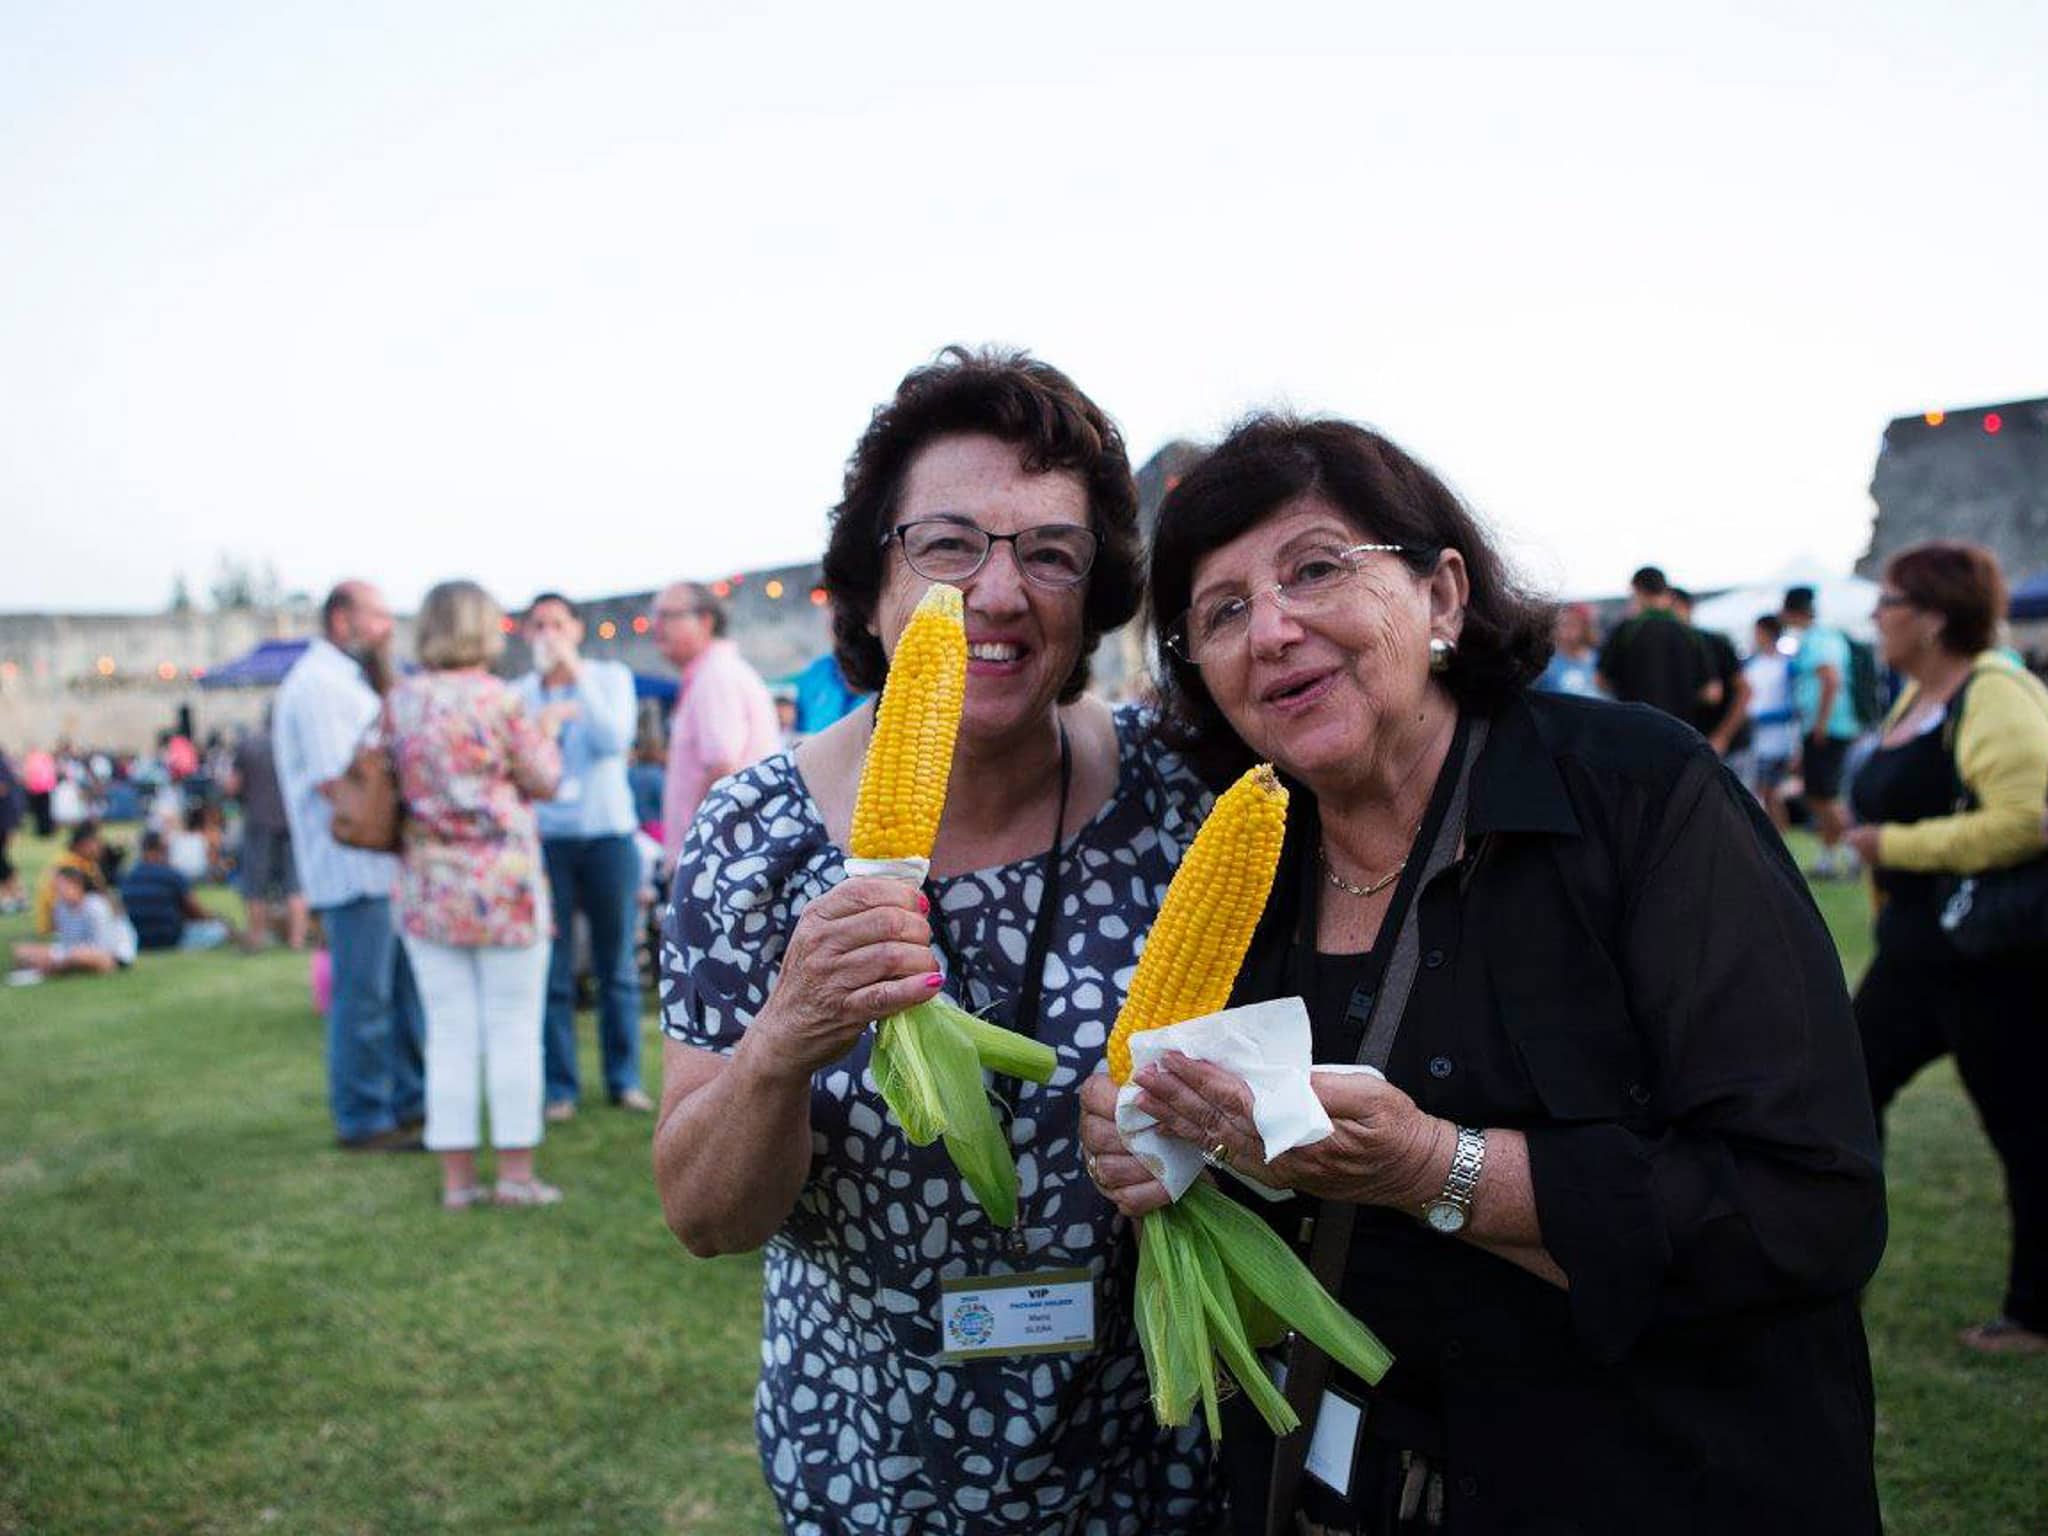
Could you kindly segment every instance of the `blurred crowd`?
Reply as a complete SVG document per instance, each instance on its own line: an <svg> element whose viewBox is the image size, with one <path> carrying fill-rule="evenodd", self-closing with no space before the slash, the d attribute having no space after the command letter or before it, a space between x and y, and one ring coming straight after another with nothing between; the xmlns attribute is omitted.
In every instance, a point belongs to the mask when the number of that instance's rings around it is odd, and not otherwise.
<svg viewBox="0 0 2048 1536"><path fill-rule="evenodd" d="M672 709L641 698L625 665L583 655L584 623L575 601L557 591L536 595L516 624L474 583L443 583L426 597L412 658L394 655L392 612L374 584L347 581L322 604L320 632L284 680L262 726L195 744L185 728L165 731L151 754L100 752L65 743L0 760L0 903L17 912L33 905L34 940L16 947L12 983L116 972L152 950L284 946L311 951L309 981L327 1024L329 1099L338 1142L350 1150L439 1152L446 1204L550 1204L561 1195L533 1172L543 1125L571 1119L582 1098L575 1023L579 999L594 1001L605 1100L628 1113L652 1110L639 1067L642 977L653 968L655 900L709 785L836 719L858 702L829 655L774 689L739 655L723 605L708 588L681 582L658 593L647 618L680 683ZM336 818L337 791L367 759L386 766L399 811L393 846L356 847ZM62 845L31 893L5 853L17 825ZM247 916L239 932L207 912L195 893L208 885L238 890ZM532 668L509 679L495 672L511 629L526 641ZM476 1162L487 1109L498 1177L481 1183ZM132 844L106 828L138 824Z"/></svg>

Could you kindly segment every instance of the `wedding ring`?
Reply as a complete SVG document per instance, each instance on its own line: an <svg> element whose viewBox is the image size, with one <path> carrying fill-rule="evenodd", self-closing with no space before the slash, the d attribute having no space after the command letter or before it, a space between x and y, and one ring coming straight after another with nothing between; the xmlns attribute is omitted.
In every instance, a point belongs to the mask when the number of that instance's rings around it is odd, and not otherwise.
<svg viewBox="0 0 2048 1536"><path fill-rule="evenodd" d="M1095 1154L1091 1151L1086 1151L1084 1155L1084 1167L1091 1180L1099 1181L1099 1172Z"/></svg>
<svg viewBox="0 0 2048 1536"><path fill-rule="evenodd" d="M1226 1168L1231 1167L1228 1145L1223 1141L1219 1140L1214 1147L1203 1155L1203 1160L1211 1166Z"/></svg>

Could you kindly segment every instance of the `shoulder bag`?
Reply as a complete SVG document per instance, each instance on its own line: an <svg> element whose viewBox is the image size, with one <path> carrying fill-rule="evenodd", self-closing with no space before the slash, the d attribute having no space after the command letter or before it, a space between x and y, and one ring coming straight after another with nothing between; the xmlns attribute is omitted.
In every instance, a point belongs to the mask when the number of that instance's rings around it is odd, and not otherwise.
<svg viewBox="0 0 2048 1536"><path fill-rule="evenodd" d="M1941 900L1940 923L1952 946L1967 959L1984 960L2029 947L2048 947L2048 856L2040 855L2018 865L1966 875L1942 876L1937 886ZM1963 706L1973 679L1966 679L1953 700L1945 732L1955 783L1957 812L1978 809L1978 799L1963 782L1955 757Z"/></svg>
<svg viewBox="0 0 2048 1536"><path fill-rule="evenodd" d="M392 853L399 851L402 805L391 738L388 701L356 748L343 775L320 786L331 807L331 833L338 843L366 851Z"/></svg>

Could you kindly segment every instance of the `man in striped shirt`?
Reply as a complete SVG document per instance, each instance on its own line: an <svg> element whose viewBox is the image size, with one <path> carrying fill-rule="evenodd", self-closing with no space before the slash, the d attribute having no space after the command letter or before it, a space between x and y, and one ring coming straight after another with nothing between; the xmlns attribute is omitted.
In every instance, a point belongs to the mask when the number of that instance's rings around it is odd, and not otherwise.
<svg viewBox="0 0 2048 1536"><path fill-rule="evenodd" d="M344 847L331 834L331 809L321 787L341 776L381 711L380 697L370 678L388 678L393 619L381 593L367 582L343 581L322 606L322 635L314 639L281 685L274 709L273 747L303 893L320 918L332 959L333 995L326 1032L329 1099L340 1146L353 1150L417 1149L423 1112L422 1017L413 980L393 922L391 894L398 870L395 857Z"/></svg>

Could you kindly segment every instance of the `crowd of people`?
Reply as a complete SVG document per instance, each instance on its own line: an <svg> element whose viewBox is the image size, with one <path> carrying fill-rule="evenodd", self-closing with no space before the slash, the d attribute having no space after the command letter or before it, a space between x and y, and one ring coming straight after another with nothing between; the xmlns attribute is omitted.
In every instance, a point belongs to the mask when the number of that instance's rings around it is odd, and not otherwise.
<svg viewBox="0 0 2048 1536"><path fill-rule="evenodd" d="M1882 1111L1914 1072L1950 1052L2003 1164L2014 1236L2005 1297L1959 1339L1978 1352L2048 1352L2048 1128L2031 1107L2048 945L1985 930L1995 885L2038 875L2048 837L2048 691L1999 646L2004 576L1976 545L1916 545L1885 568L1869 647L1820 620L1810 587L1756 618L1746 657L1650 565L1613 630L1523 588L1480 523L1428 467L1362 425L1273 414L1249 417L1171 484L1147 543L1119 429L1067 375L1023 354L953 350L907 375L853 448L825 553L837 722L792 744L788 709L738 653L715 595L687 581L662 589L646 617L681 684L665 729L639 712L625 668L587 655L577 603L543 591L518 620L533 666L503 678L506 613L467 580L427 593L408 670L375 585L338 585L262 736L221 759L242 806L234 856L254 927L318 928L331 956L328 1100L341 1147L435 1152L445 1209L558 1203L536 1163L545 1128L579 1112L576 996L589 974L606 1101L642 1113L640 935L657 922L663 1062L653 1164L666 1221L694 1255L764 1249L763 1363L754 1411L764 1474L790 1532L1392 1533L1526 1530L1875 1533L1874 1393L1858 1303L1886 1241ZM1269 1157L1242 1079L1176 1054L1138 1073L1139 1107L1186 1142L1392 1346L1394 1369L1370 1388L1295 1339L1276 1357L1311 1424L1277 1440L1238 1398L1223 1436L1156 1422L1134 1320L1136 1221L1169 1196L1119 1134L1103 1048L1148 928L1216 789L1257 760L1275 765L1292 794L1281 867L1231 1001L1305 1000L1317 1061L1374 1067L1310 1080L1335 1134ZM844 852L880 687L910 613L933 581L963 590L970 674L946 809L922 883L848 876ZM961 1186L942 1146L915 1147L887 1121L868 1072L873 1022L939 992L1055 1051L1049 1081L992 1083L1018 1173L1018 1225L999 1230ZM96 826L79 820L49 876L49 940L16 951L38 973L118 970L141 944L220 944L159 830L118 880ZM962 1352L942 1328L941 1293L1018 1294L1035 1279L1089 1291L1091 1338L1074 1351ZM1783 832L1800 815L1821 838L1820 878L1872 875L1877 956L1854 995ZM1147 697L1113 705L1088 689L1099 639L1142 617L1157 664ZM399 814L392 841L346 812L383 772Z"/></svg>

